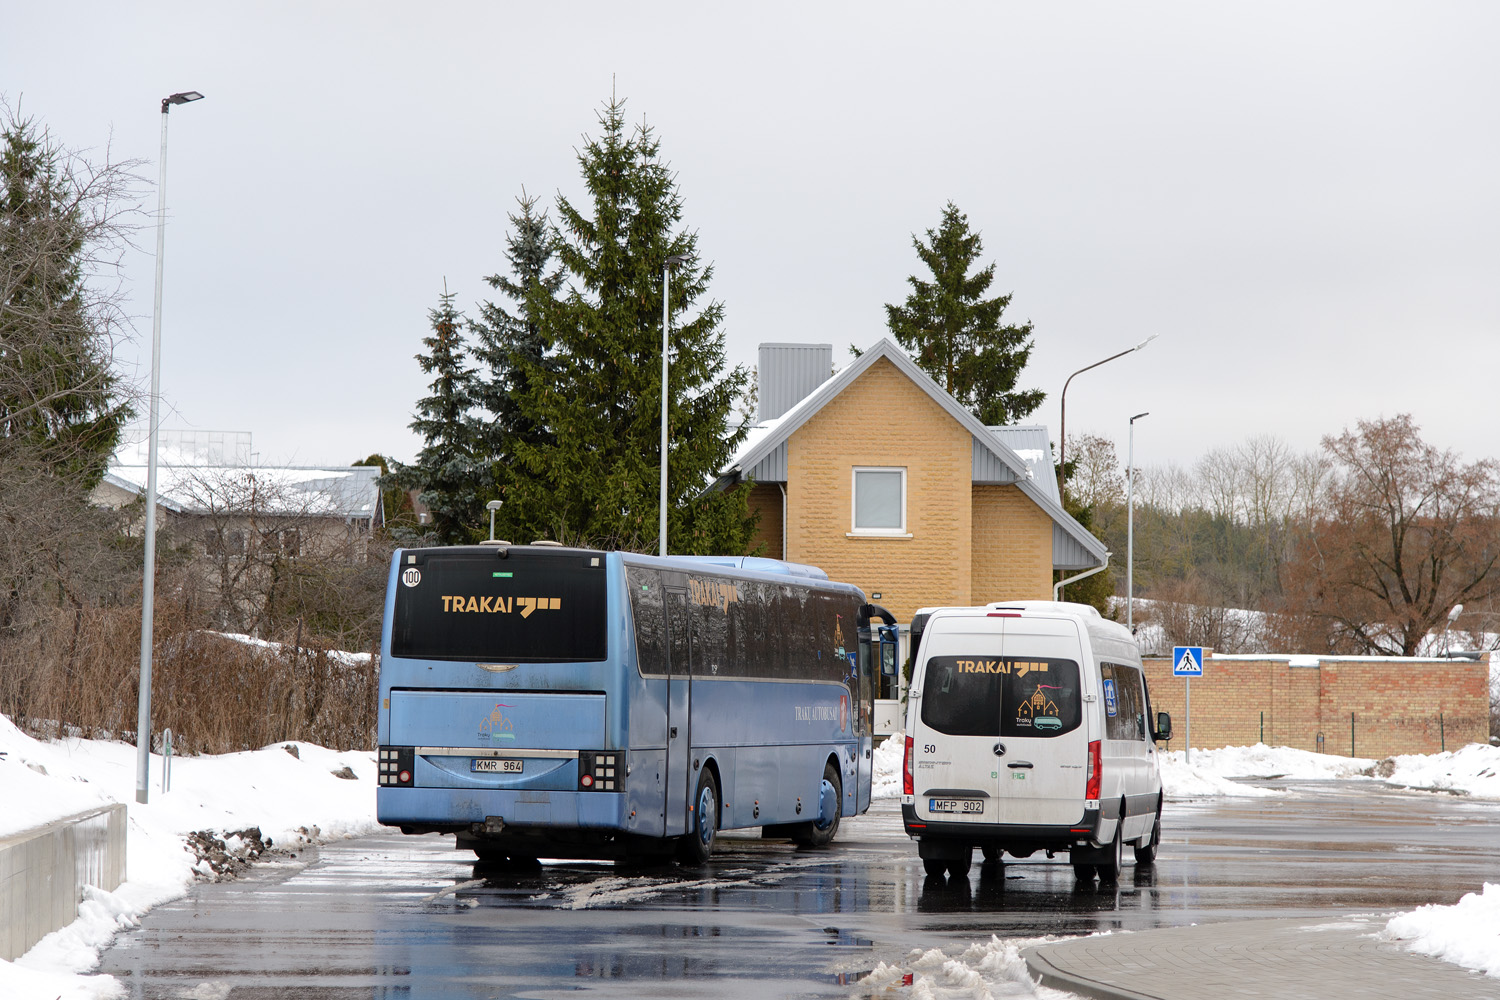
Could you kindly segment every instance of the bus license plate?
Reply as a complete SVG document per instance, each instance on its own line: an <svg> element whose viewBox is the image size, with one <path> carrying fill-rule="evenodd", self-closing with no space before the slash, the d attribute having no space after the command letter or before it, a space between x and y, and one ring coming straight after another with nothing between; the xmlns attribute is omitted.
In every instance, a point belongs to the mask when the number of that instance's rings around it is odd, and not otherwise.
<svg viewBox="0 0 1500 1000"><path fill-rule="evenodd" d="M942 799L934 798L929 800L929 811L935 813L982 814L984 810L983 800L975 799Z"/></svg>
<svg viewBox="0 0 1500 1000"><path fill-rule="evenodd" d="M521 773L523 769L523 761L519 759L497 758L476 758L471 760L471 772L490 773Z"/></svg>

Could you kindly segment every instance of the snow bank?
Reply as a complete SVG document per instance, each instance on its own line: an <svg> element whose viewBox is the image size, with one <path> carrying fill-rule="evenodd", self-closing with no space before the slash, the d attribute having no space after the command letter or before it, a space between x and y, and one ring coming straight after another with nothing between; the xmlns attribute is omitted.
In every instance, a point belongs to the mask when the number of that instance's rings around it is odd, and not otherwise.
<svg viewBox="0 0 1500 1000"><path fill-rule="evenodd" d="M210 631L206 633L232 642L265 650L272 655L280 656L288 644L260 639L245 634ZM325 650L327 660L346 666L358 666L368 664L372 658L369 652L352 652L341 650ZM309 647L302 647L301 651L304 656L316 651Z"/></svg>
<svg viewBox="0 0 1500 1000"><path fill-rule="evenodd" d="M139 917L153 906L184 895L194 879L212 872L186 845L187 834L212 830L222 839L234 831L257 827L274 848L360 835L375 831L375 759L371 751L337 752L306 743L279 744L249 753L172 758L171 791L161 791L163 760L152 755L149 804L135 803L136 748L116 741L34 740L0 715L0 799L8 804L0 814L0 836L17 833L99 805L120 802L128 807L127 880L112 893L89 886L77 921L46 937L14 963L0 962L0 996L91 1000L122 995L123 987L111 977L79 975L92 969L117 932L136 925Z"/></svg>
<svg viewBox="0 0 1500 1000"><path fill-rule="evenodd" d="M1359 777L1376 762L1371 759L1342 757L1262 744L1246 747L1226 747L1215 750L1193 749L1191 764L1183 751L1173 751L1160 754L1163 784L1168 798L1189 798L1225 795L1253 797L1282 794L1277 790L1243 783L1232 779L1249 778L1342 779Z"/></svg>
<svg viewBox="0 0 1500 1000"><path fill-rule="evenodd" d="M901 796L904 759L905 733L896 732L875 748L873 755L872 790L872 799L897 798Z"/></svg>
<svg viewBox="0 0 1500 1000"><path fill-rule="evenodd" d="M1441 959L1495 977L1500 977L1500 884L1486 883L1480 893L1468 893L1452 906L1428 905L1390 919L1381 935L1383 939L1397 942L1414 951Z"/></svg>
<svg viewBox="0 0 1500 1000"><path fill-rule="evenodd" d="M974 942L951 958L943 949L913 950L904 960L891 964L882 961L858 984L872 995L893 995L896 988L909 985L911 1000L985 1000L995 997L1065 998L1072 995L1032 983L1021 953L1025 948L1055 940L1051 937L1030 939L1002 939L992 935L988 942Z"/></svg>
<svg viewBox="0 0 1500 1000"><path fill-rule="evenodd" d="M1378 773L1385 775L1389 783L1406 787L1458 792L1477 798L1500 799L1500 747L1477 744L1470 744L1458 750L1431 755L1402 755L1380 763Z"/></svg>

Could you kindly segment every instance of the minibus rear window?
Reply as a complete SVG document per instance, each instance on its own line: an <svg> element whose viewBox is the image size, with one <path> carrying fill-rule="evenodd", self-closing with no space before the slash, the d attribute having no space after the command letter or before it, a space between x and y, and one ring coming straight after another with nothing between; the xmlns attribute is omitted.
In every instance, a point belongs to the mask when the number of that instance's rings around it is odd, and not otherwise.
<svg viewBox="0 0 1500 1000"><path fill-rule="evenodd" d="M960 656L934 656L928 662L922 697L921 719L926 726L945 734L962 736L1053 737L1076 729L1082 721L1078 663L1069 659L1003 658Z"/></svg>

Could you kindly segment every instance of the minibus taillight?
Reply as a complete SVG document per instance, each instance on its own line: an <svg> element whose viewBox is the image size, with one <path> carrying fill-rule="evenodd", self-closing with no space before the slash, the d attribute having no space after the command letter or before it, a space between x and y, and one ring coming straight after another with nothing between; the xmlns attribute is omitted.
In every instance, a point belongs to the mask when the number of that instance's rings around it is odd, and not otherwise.
<svg viewBox="0 0 1500 1000"><path fill-rule="evenodd" d="M1085 799L1096 800L1100 797L1102 763L1102 746L1101 741L1089 741L1088 748L1088 758L1086 792Z"/></svg>
<svg viewBox="0 0 1500 1000"><path fill-rule="evenodd" d="M914 795L914 780L913 763L914 737L908 736L905 740L903 767L903 795Z"/></svg>

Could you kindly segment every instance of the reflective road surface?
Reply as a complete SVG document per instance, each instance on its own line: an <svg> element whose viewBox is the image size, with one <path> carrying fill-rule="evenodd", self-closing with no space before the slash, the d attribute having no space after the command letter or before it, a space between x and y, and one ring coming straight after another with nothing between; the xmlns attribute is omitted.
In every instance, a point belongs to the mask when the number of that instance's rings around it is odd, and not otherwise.
<svg viewBox="0 0 1500 1000"><path fill-rule="evenodd" d="M187 898L157 908L104 955L102 970L122 979L130 997L253 1000L257 998L473 998L578 996L698 997L865 996L857 980L879 962L898 963L914 948L956 949L991 936L1026 938L1262 917L1410 909L1425 903L1450 903L1500 876L1500 804L1358 782L1268 782L1286 795L1169 802L1163 821L1163 845L1155 868L1134 870L1129 860L1119 885L1077 884L1064 856L980 866L952 884L925 876L893 800L878 801L867 816L845 822L832 849L803 852L787 843L725 835L709 868L624 870L607 863L554 863L520 874L476 871L471 853L453 851L451 838L384 835L307 850L294 864L262 866L242 881L199 885Z"/></svg>

